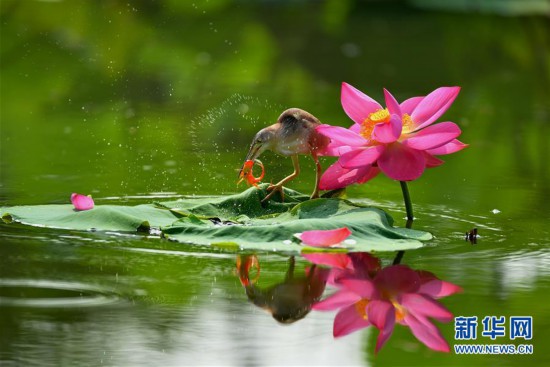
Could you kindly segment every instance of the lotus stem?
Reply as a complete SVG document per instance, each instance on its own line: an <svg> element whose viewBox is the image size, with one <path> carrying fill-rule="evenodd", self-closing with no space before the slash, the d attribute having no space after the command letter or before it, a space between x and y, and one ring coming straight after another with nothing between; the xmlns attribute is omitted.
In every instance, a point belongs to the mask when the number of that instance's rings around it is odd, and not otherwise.
<svg viewBox="0 0 550 367"><path fill-rule="evenodd" d="M400 181L400 183L402 191L405 204L406 212L408 221L413 221L414 219L412 205L410 195L407 184L405 181Z"/></svg>
<svg viewBox="0 0 550 367"><path fill-rule="evenodd" d="M402 191L406 209L407 220L406 224L406 228L412 228L413 221L414 219L411 198L410 200L410 195L406 181L400 181ZM400 264L406 251L398 251L393 261L393 265Z"/></svg>

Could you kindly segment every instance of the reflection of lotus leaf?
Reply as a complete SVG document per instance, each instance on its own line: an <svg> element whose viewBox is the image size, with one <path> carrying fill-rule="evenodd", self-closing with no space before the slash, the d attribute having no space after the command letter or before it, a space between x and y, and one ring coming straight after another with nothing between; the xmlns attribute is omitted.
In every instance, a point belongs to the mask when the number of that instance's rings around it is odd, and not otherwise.
<svg viewBox="0 0 550 367"><path fill-rule="evenodd" d="M267 185L261 185L260 189L252 188L235 195L211 197L192 197L166 202L159 202L152 205L123 206L111 205L98 205L92 210L76 212L71 205L47 205L0 208L5 221L15 221L30 225L82 230L136 231L153 227L160 228L165 236L176 241L204 245L215 245L226 248L241 248L289 252L299 252L302 248L292 236L305 230L347 227L352 231L351 238L357 242L349 247L349 251L392 251L418 248L422 246L421 241L431 239L430 233L409 229L392 227L393 219L381 209L367 207L337 198L324 198L309 200L307 196L285 188L285 203L273 200L263 205L260 200L265 196Z"/></svg>

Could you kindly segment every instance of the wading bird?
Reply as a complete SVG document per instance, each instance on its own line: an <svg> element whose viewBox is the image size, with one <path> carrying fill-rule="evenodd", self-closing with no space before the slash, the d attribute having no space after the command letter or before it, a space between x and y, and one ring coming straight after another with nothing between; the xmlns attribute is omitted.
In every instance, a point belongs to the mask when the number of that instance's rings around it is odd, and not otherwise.
<svg viewBox="0 0 550 367"><path fill-rule="evenodd" d="M279 117L276 123L261 130L256 134L251 145L240 173L238 177L243 177L252 167L245 162L255 161L266 149L285 156L290 156L292 160L295 171L274 185L270 185L267 190L271 191L261 202L269 200L273 196L275 192L279 191L283 200L283 185L298 176L300 172L299 160L298 155L303 154L311 155L316 165L316 182L311 198L315 198L319 197L319 182L321 177L322 169L318 159L318 153L322 151L329 143L330 139L317 132L315 128L320 125L319 120L311 114L299 108L292 108L283 112Z"/></svg>

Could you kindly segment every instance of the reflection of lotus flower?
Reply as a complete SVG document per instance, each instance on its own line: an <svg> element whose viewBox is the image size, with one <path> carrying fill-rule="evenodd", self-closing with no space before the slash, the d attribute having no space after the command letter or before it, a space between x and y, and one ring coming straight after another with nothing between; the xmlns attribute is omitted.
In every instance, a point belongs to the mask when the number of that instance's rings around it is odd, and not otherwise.
<svg viewBox="0 0 550 367"><path fill-rule="evenodd" d="M347 227L331 230L316 230L306 231L300 234L296 235L303 243L310 246L319 247L328 247L337 245L343 242L351 233L351 232Z"/></svg>
<svg viewBox="0 0 550 367"><path fill-rule="evenodd" d="M342 253L304 253L301 255L313 264L330 266L331 270L326 283L333 285L338 285L338 280L345 277L366 278L373 278L381 268L381 264L379 259L365 252L357 252L348 254Z"/></svg>
<svg viewBox="0 0 550 367"><path fill-rule="evenodd" d="M73 205L76 210L81 211L92 209L94 207L94 203L93 199L89 196L86 196L81 194L73 193L71 196L71 201Z"/></svg>
<svg viewBox="0 0 550 367"><path fill-rule="evenodd" d="M416 338L433 350L449 352L449 346L439 331L432 323L429 318L444 322L450 321L454 315L434 299L454 294L462 289L458 286L440 280L431 273L423 271L415 271L404 265L393 265L374 273L373 261L369 269L357 273L352 271L335 279L336 285L340 288L338 292L315 304L313 308L317 310L339 310L335 318L333 331L334 337L339 337L368 326L373 325L380 330L375 350L378 351L390 337L396 322L409 327Z"/></svg>
<svg viewBox="0 0 550 367"><path fill-rule="evenodd" d="M386 109L363 93L346 83L342 83L341 101L344 110L355 123L350 129L322 124L316 130L332 140L324 154L340 156L339 160L325 171L319 186L325 190L341 188L353 183L363 183L375 177L380 170L390 178L401 181L410 181L419 178L427 167L434 167L444 163L434 155L450 154L463 149L466 145L455 139L462 133L459 127L452 122L444 122L432 125L450 106L459 92L460 87L440 87L425 97L413 97L399 104L388 91L384 89L386 105Z"/></svg>

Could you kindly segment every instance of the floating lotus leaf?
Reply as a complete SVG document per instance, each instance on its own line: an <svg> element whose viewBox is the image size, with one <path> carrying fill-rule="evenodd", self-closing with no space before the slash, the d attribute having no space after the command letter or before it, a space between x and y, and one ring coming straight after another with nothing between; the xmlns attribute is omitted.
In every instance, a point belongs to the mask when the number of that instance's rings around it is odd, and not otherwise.
<svg viewBox="0 0 550 367"><path fill-rule="evenodd" d="M305 195L289 189L284 189L285 199L283 203L278 195L266 204L260 201L266 194L266 185L261 185L259 189L251 188L236 195L204 197L187 197L174 201L167 201L133 206L111 205L96 205L93 209L85 211L75 211L71 205L48 205L5 207L0 209L4 221L9 222L13 221L28 225L77 230L90 230L130 232L158 228L165 237L175 241L199 245L209 245L231 250L244 249L279 251L287 253L299 252L305 249L293 235L311 229L331 229L347 227L353 232L345 246L348 251L390 251L414 249L422 246L422 241L432 239L431 234L422 231L393 227L393 219L383 210L358 204L339 198L322 198L311 200Z"/></svg>

